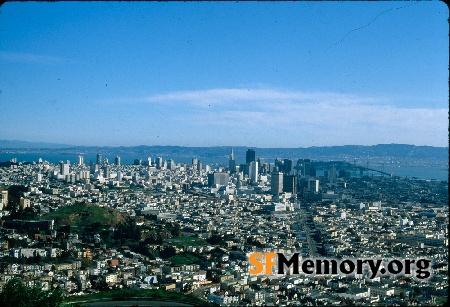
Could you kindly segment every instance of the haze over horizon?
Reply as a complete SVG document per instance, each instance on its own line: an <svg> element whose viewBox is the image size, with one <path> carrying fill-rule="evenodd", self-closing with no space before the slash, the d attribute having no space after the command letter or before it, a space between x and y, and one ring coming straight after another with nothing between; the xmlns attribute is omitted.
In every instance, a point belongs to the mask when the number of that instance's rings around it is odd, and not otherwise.
<svg viewBox="0 0 450 307"><path fill-rule="evenodd" d="M241 146L261 148L300 148L344 145L409 144L420 146L448 147L448 7L442 2L340 2L333 2L106 2L7 2L2 5L0 19L0 126L0 139L67 144L78 146L183 146L188 147Z"/></svg>
<svg viewBox="0 0 450 307"><path fill-rule="evenodd" d="M371 147L387 145L412 146L422 147L445 148L450 148L447 146L433 146L423 145L403 144L397 143L364 145L356 144L332 145L316 146L294 147L264 147L250 146L242 145L238 146L227 144L220 145L214 146L185 146L165 144L160 145L148 144L141 144L126 146L121 145L109 146L108 145L102 146L93 145L93 146L84 145L66 144L55 143L41 142L32 142L17 140L0 140L0 149L4 148L13 149L15 148L20 149L32 148L41 149L47 148L46 146L53 148L86 147L86 148L95 147L121 148L134 147L175 147L198 148L207 148L222 147L237 148L270 149L303 149L327 147L349 147L356 146Z"/></svg>

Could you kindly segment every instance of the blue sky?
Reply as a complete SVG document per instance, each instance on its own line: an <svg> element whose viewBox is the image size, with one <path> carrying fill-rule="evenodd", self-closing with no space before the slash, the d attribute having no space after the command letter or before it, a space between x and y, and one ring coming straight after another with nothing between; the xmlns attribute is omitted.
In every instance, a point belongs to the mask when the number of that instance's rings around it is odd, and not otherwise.
<svg viewBox="0 0 450 307"><path fill-rule="evenodd" d="M392 143L438 146L448 146L448 8L443 2L336 2L57 2L8 2L0 7L0 139L48 142L95 146L163 145L203 146L298 147Z"/></svg>

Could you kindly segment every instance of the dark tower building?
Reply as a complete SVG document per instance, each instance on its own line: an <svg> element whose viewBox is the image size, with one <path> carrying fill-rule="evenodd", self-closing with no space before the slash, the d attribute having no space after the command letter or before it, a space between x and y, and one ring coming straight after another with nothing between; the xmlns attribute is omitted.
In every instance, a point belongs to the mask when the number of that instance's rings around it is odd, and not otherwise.
<svg viewBox="0 0 450 307"><path fill-rule="evenodd" d="M283 192L289 192L295 195L296 193L297 195L297 176L293 175L286 175L284 176L283 177Z"/></svg>
<svg viewBox="0 0 450 307"><path fill-rule="evenodd" d="M309 176L315 176L315 168L313 172L313 168L311 164L311 160L309 159L299 159L297 162L297 169L300 173L302 177Z"/></svg>
<svg viewBox="0 0 450 307"><path fill-rule="evenodd" d="M293 173L294 167L293 169L294 164L293 160L289 159L284 159L284 173L288 175L294 174Z"/></svg>
<svg viewBox="0 0 450 307"><path fill-rule="evenodd" d="M255 162L256 160L256 158L255 151L251 149L248 149L246 153L246 164L249 164L251 162Z"/></svg>

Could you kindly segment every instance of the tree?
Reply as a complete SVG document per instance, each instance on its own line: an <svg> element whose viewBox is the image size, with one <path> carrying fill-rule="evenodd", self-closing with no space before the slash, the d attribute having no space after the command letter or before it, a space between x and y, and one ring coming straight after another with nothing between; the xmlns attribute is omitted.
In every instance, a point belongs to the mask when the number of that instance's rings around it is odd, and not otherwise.
<svg viewBox="0 0 450 307"><path fill-rule="evenodd" d="M160 251L160 255L162 258L167 259L176 255L176 248L172 246L167 246L162 250Z"/></svg>
<svg viewBox="0 0 450 307"><path fill-rule="evenodd" d="M20 279L15 278L10 280L5 284L1 293L0 294L0 305L11 307L58 307L63 305L64 299L64 293L59 288L52 291L44 291L37 287L30 288L24 285Z"/></svg>

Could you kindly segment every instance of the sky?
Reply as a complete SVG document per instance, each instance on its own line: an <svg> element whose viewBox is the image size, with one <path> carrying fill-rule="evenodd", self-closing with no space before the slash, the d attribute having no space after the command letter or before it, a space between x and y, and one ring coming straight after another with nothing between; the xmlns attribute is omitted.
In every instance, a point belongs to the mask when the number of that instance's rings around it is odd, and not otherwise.
<svg viewBox="0 0 450 307"><path fill-rule="evenodd" d="M0 139L93 146L133 146L137 145L281 147L289 148L317 146L390 144L394 143L448 147L449 12L446 4L437 1L411 2L352 2L327 2L8 2L0 6Z"/></svg>

